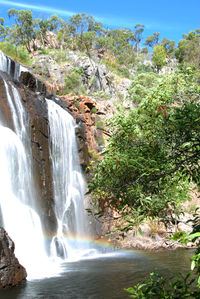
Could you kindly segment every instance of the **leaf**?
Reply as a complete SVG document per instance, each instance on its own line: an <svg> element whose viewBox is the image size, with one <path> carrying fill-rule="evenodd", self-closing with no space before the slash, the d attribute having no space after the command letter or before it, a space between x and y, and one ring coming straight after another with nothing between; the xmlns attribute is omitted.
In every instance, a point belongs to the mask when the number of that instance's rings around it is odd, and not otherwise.
<svg viewBox="0 0 200 299"><path fill-rule="evenodd" d="M186 240L191 239L192 239L200 237L200 232L196 232L198 233L191 234L185 237Z"/></svg>
<svg viewBox="0 0 200 299"><path fill-rule="evenodd" d="M193 271L195 267L196 264L194 260L193 260L191 264L191 270Z"/></svg>
<svg viewBox="0 0 200 299"><path fill-rule="evenodd" d="M140 227L138 230L138 231L141 236L145 236L144 235L142 231Z"/></svg>

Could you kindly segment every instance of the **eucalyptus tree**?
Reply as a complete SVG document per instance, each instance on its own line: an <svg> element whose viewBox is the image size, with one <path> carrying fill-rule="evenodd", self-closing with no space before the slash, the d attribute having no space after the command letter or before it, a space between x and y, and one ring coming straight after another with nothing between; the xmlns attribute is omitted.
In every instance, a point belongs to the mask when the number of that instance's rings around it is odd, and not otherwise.
<svg viewBox="0 0 200 299"><path fill-rule="evenodd" d="M135 42L135 50L138 56L139 50L139 45L142 39L143 31L144 33L144 27L146 27L142 24L136 24L134 27L134 34L135 38L134 36Z"/></svg>
<svg viewBox="0 0 200 299"><path fill-rule="evenodd" d="M87 15L84 13L80 14L73 15L70 19L69 17L69 23L71 26L71 33L73 37L75 42L75 46L80 49L82 46L88 50L88 46L90 43L90 45L94 43L95 41L95 36L97 35L101 35L101 33L105 30L102 28L102 24L101 22L97 22L93 17L94 16Z"/></svg>
<svg viewBox="0 0 200 299"><path fill-rule="evenodd" d="M147 36L146 41L145 39L144 45L146 45L152 48L154 48L157 44L158 46L160 34L159 32L154 32L153 35L149 36Z"/></svg>
<svg viewBox="0 0 200 299"><path fill-rule="evenodd" d="M196 29L195 31L191 31L187 34L183 34L183 39L179 41L177 50L176 50L175 54L180 64L187 65L192 65L198 68L200 68L200 29Z"/></svg>
<svg viewBox="0 0 200 299"><path fill-rule="evenodd" d="M9 39L17 45L21 45L25 46L29 53L33 50L36 50L36 43L35 45L36 37L36 29L35 31L36 22L33 18L32 12L29 10L24 10L10 9L8 12L8 16L14 18L15 22L15 24L10 27L10 30Z"/></svg>
<svg viewBox="0 0 200 299"><path fill-rule="evenodd" d="M3 17L0 17L0 39L6 40L4 39L8 36L9 32L9 27L7 26L5 27L4 25L5 21Z"/></svg>
<svg viewBox="0 0 200 299"><path fill-rule="evenodd" d="M163 38L161 42L161 43L163 46L165 50L166 54L168 58L174 58L175 54L175 51L176 47L175 42L174 40L170 40L166 38Z"/></svg>

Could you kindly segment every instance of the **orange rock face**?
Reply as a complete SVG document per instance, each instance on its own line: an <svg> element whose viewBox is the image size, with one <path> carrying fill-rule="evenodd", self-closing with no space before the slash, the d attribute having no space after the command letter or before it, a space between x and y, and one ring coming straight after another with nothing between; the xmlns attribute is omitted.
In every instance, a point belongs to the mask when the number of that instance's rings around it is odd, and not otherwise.
<svg viewBox="0 0 200 299"><path fill-rule="evenodd" d="M76 121L82 128L84 132L84 138L89 150L91 150L95 152L97 152L101 151L101 148L104 144L104 135L103 122L100 115L104 115L104 113L100 111L100 109L95 101L88 97L84 96L75 96L67 95L60 97L63 99L67 102L68 106L68 108L73 114Z"/></svg>

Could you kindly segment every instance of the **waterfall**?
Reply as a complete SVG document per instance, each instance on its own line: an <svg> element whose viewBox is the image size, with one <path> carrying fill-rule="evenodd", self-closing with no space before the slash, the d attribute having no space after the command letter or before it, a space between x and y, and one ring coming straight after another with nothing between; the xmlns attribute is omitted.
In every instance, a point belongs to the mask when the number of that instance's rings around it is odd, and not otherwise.
<svg viewBox="0 0 200 299"><path fill-rule="evenodd" d="M95 254L96 250L90 247L84 239L89 236L88 222L84 207L85 182L81 170L79 162L76 141L75 129L76 125L71 115L53 101L47 100L50 136L49 141L50 156L52 164L55 213L58 224L57 234L52 238L51 247L51 254L47 253L45 248L45 237L43 233L41 220L38 214L38 200L33 178L32 159L31 139L29 127L29 118L23 106L21 97L17 89L13 83L3 79L7 98L7 103L11 113L13 129L8 128L0 116L0 220L1 223L15 243L15 253L21 264L26 268L29 279L48 277L58 275L63 270L60 266L60 262L80 259L86 256ZM0 70L6 73L18 82L23 67L6 57L0 50Z"/></svg>
<svg viewBox="0 0 200 299"><path fill-rule="evenodd" d="M50 152L53 169L53 184L54 190L55 212L58 223L58 229L57 234L54 238L52 244L52 251L54 256L59 256L65 259L77 259L92 252L87 244L80 240L89 234L87 227L87 223L84 205L85 184L83 176L81 172L76 141L75 129L76 125L72 116L53 101L47 99L50 136Z"/></svg>
<svg viewBox="0 0 200 299"><path fill-rule="evenodd" d="M44 240L40 219L34 208L36 197L32 175L31 156L31 149L30 138L28 130L28 117L21 102L21 98L17 90L12 84L8 84L4 81L8 102L12 115L14 127L14 131L0 124L0 157L1 161L0 174L0 202L2 219L3 225L12 239L14 240L16 249L15 251L16 255L27 271L29 278L36 278L51 275L49 260L45 251Z"/></svg>
<svg viewBox="0 0 200 299"><path fill-rule="evenodd" d="M12 60L8 57L1 51L0 52L0 71L7 73L10 77L11 76L14 80L19 81L19 78L22 71L28 71L25 67L16 62Z"/></svg>

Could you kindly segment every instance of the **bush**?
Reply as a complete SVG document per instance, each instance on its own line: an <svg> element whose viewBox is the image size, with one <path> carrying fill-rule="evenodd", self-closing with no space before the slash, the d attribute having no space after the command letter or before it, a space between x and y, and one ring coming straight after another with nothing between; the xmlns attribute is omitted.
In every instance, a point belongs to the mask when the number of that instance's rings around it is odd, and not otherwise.
<svg viewBox="0 0 200 299"><path fill-rule="evenodd" d="M150 89L158 83L159 77L158 75L152 72L148 72L146 73L142 73L137 75L132 82L132 83L129 89L129 93L133 102L135 103L139 103L143 101L146 96L150 93Z"/></svg>
<svg viewBox="0 0 200 299"><path fill-rule="evenodd" d="M21 46L19 46L17 47L12 44L8 42L1 42L0 45L0 50L2 50L5 54L9 56L14 60L25 65L30 65L31 63L30 57L28 52L25 47Z"/></svg>
<svg viewBox="0 0 200 299"><path fill-rule="evenodd" d="M168 280L156 272L151 272L149 278L133 287L126 288L125 290L130 294L130 298L144 299L145 298L151 299L162 298L170 299L179 298L200 298L200 244L199 240L200 236L200 217L197 210L193 217L193 231L191 235L185 236L186 235L179 236L183 242L187 243L188 241L193 242L198 242L196 251L194 256L192 257L191 270L186 276L179 275L178 279L173 277ZM196 276L192 271L196 269Z"/></svg>
<svg viewBox="0 0 200 299"><path fill-rule="evenodd" d="M65 82L65 87L64 94L71 93L77 94L84 91L83 85L82 83L82 79L79 73L75 71L73 71L66 77Z"/></svg>

